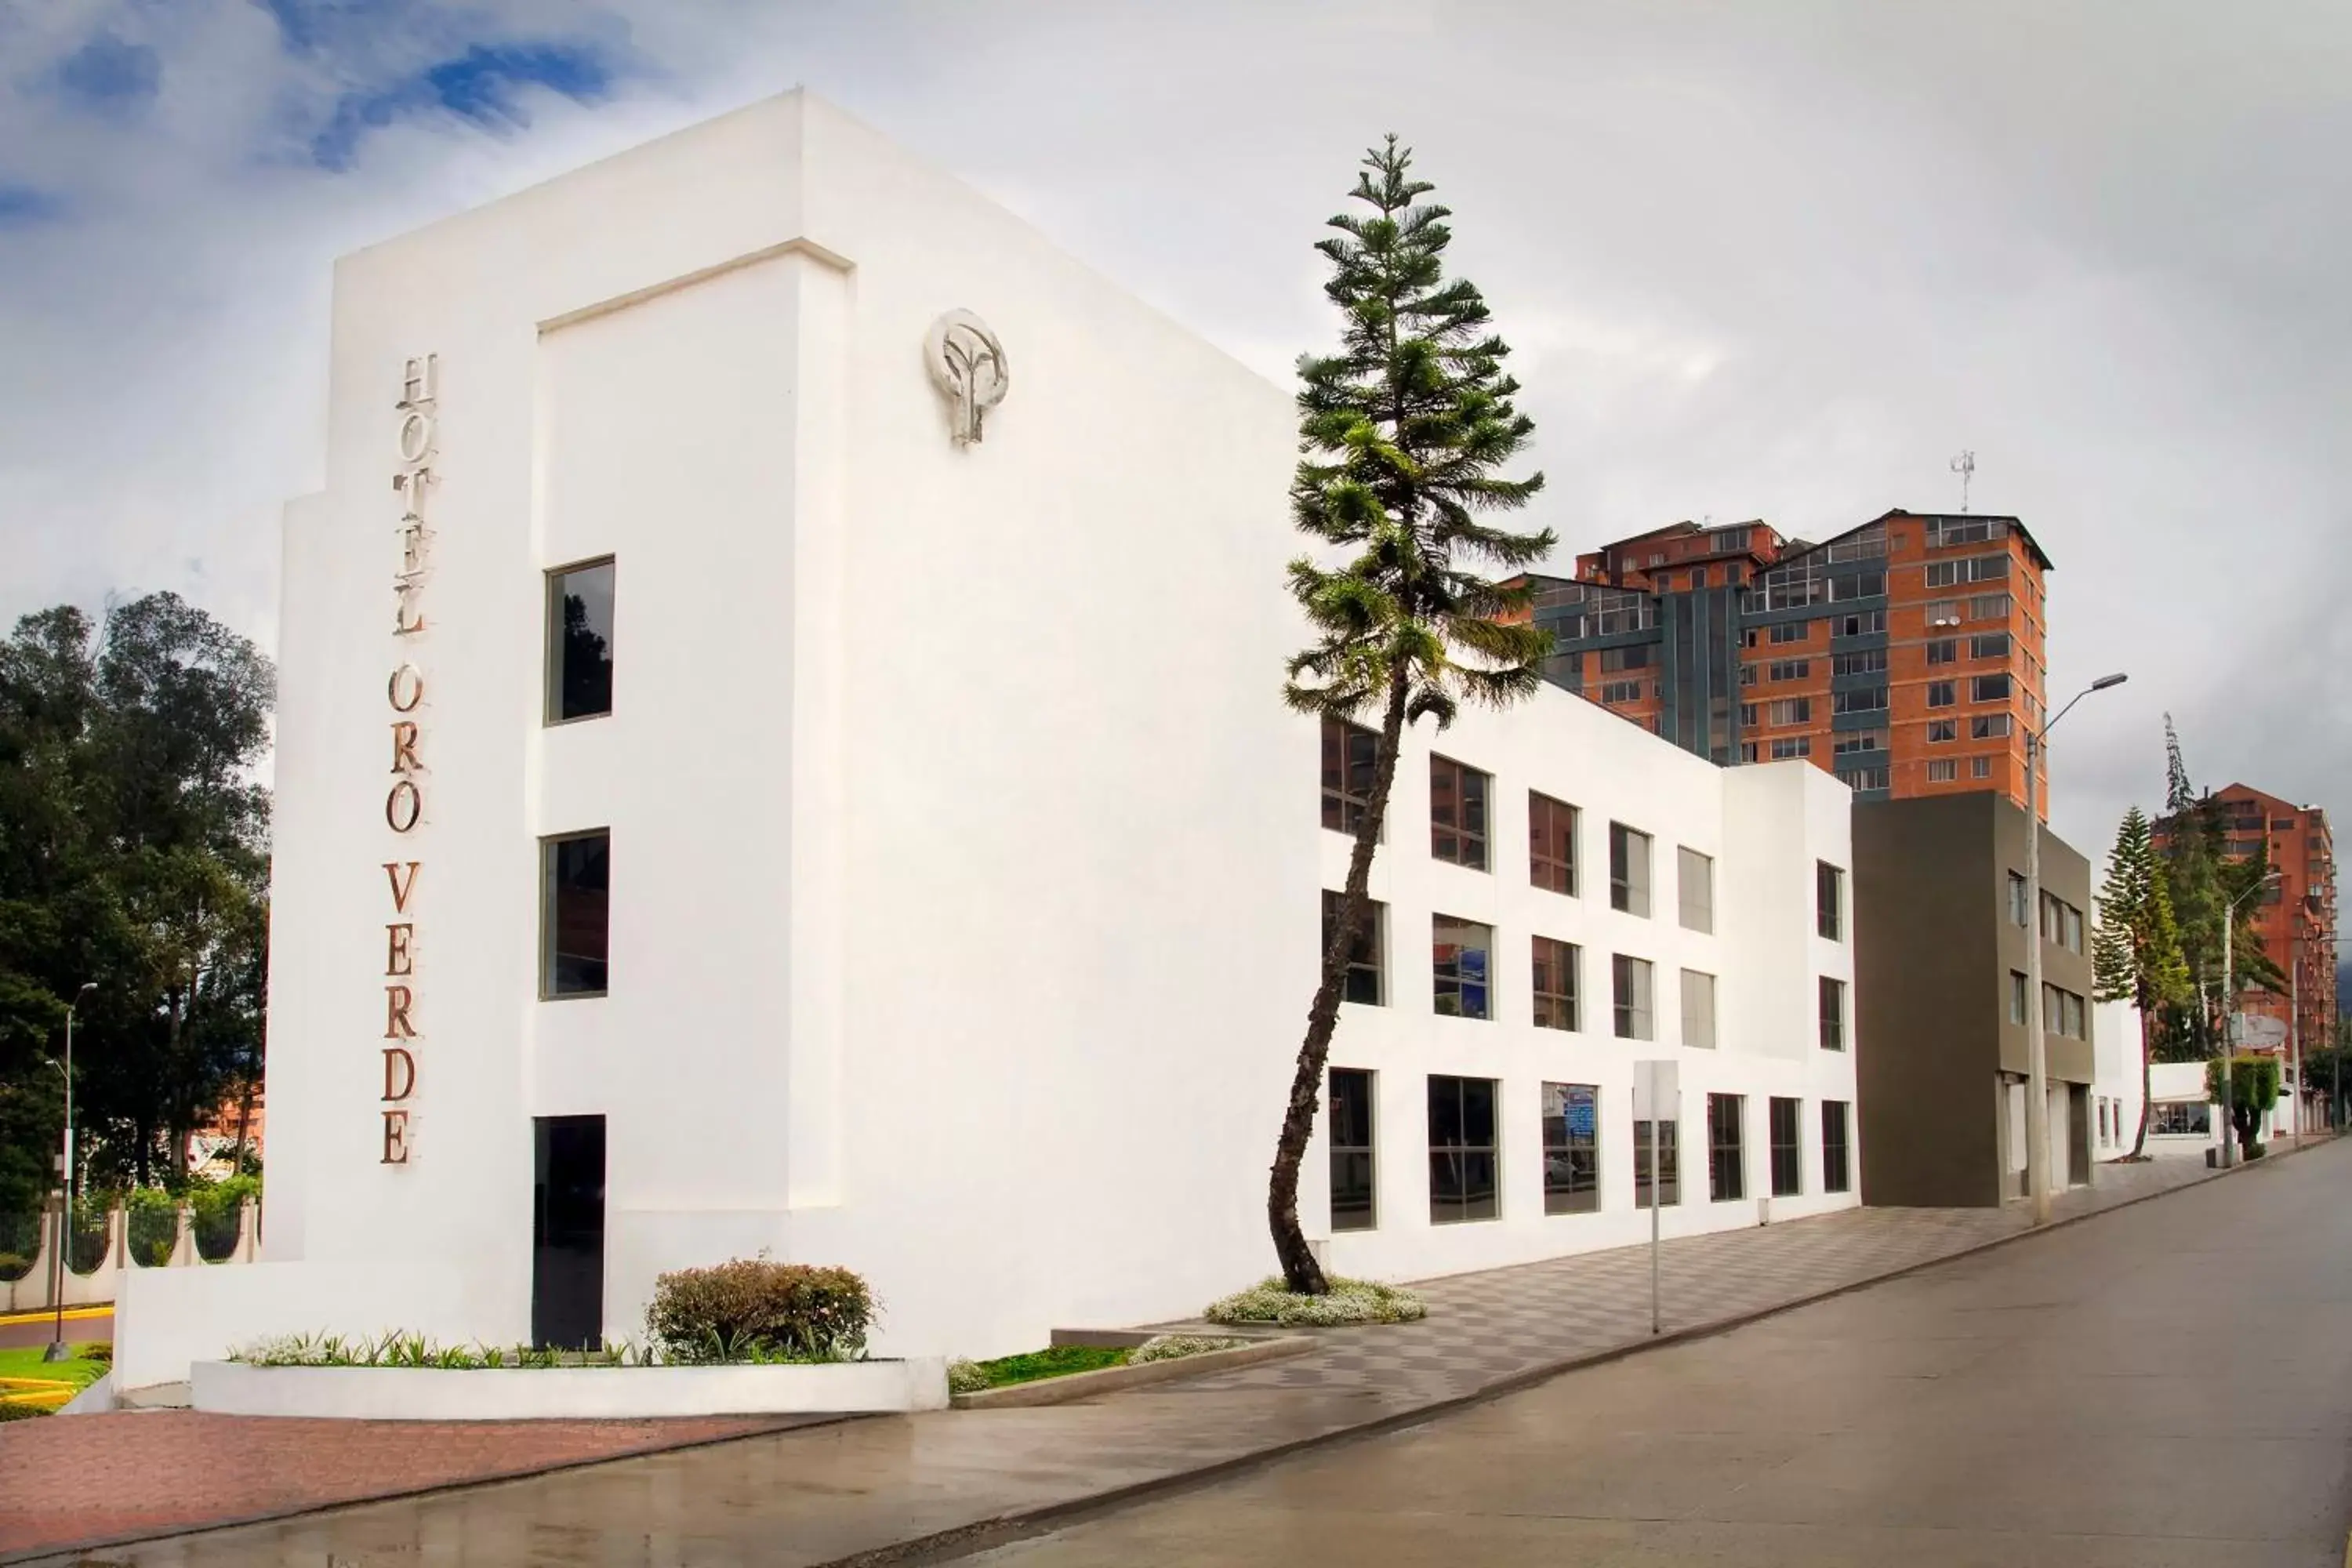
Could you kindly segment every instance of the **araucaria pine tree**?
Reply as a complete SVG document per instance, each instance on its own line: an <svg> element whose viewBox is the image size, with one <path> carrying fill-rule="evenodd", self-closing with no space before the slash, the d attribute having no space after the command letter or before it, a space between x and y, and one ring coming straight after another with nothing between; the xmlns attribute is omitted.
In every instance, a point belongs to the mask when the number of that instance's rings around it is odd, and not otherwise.
<svg viewBox="0 0 2352 1568"><path fill-rule="evenodd" d="M2193 994L2166 879L2155 855L2148 821L2136 805L2127 811L2119 830L2101 894L2093 952L2098 999L2132 1002L2139 1013L2143 1093L2140 1117L2130 1158L2137 1160L2143 1155L2148 1116L2152 1028L2158 1005L2184 1005Z"/></svg>
<svg viewBox="0 0 2352 1568"><path fill-rule="evenodd" d="M1301 457L1291 493L1297 524L1326 548L1290 563L1290 586L1315 631L1315 642L1289 661L1284 698L1296 710L1323 718L1377 717L1378 730L1343 894L1328 935L1270 1179L1267 1218L1288 1289L1320 1295L1328 1285L1301 1231L1297 1205L1299 1165L1312 1134L1350 952L1368 922L1368 881L1406 726L1426 716L1445 729L1464 701L1503 707L1535 691L1551 637L1521 618L1528 595L1482 574L1481 567L1514 572L1544 559L1555 542L1553 532L1502 531L1481 520L1521 507L1541 489L1540 473L1512 479L1497 472L1527 445L1533 425L1512 403L1520 386L1503 368L1508 353L1476 288L1444 272L1449 209L1423 200L1434 187L1410 176L1411 152L1391 136L1367 154L1352 196L1360 207L1328 220L1336 233L1317 245L1332 268L1326 292L1346 317L1339 353L1299 361Z"/></svg>

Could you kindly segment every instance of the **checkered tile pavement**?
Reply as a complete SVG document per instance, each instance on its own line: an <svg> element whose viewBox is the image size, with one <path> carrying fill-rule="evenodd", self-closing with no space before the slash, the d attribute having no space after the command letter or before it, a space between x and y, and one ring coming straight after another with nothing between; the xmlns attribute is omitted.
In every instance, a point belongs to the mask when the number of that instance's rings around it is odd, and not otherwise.
<svg viewBox="0 0 2352 1568"><path fill-rule="evenodd" d="M1407 1409L1468 1395L1518 1374L1646 1340L1649 1335L1649 1248L1642 1245L1418 1283L1432 1312L1422 1323L1313 1331L1328 1346L1311 1356L1136 1391L1131 1398L1180 1399L1277 1389L1361 1394L1382 1409ZM1659 1258L1663 1328L1666 1332L1718 1321L1944 1258L2030 1227L2023 1205L1984 1210L1860 1208L1812 1218L1665 1241ZM2210 1177L2200 1163L2168 1160L2099 1168L2096 1186L2065 1193L2053 1205L2058 1218L2092 1212Z"/></svg>

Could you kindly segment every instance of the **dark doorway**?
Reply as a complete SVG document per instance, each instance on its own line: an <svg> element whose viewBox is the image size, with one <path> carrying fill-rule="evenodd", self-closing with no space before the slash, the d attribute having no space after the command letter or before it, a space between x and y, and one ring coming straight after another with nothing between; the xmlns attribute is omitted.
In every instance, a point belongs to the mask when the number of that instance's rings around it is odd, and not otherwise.
<svg viewBox="0 0 2352 1568"><path fill-rule="evenodd" d="M534 1119L535 1158L532 1339L537 1347L597 1348L602 1345L606 1122L603 1116L571 1116Z"/></svg>

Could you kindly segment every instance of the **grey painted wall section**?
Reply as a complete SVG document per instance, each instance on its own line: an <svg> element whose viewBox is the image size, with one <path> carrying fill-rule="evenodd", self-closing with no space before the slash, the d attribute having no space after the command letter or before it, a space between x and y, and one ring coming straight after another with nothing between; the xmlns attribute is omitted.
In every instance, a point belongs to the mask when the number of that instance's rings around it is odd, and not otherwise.
<svg viewBox="0 0 2352 1568"><path fill-rule="evenodd" d="M2025 817L2004 796L1984 791L1895 801L1856 802L1853 812L1858 1121L1867 1157L1862 1173L1864 1202L1880 1205L1991 1206L2002 1199L1999 1074L2026 1070L2026 1030L2009 1022L2009 973L2024 970L2028 932L2008 921L2008 873L2024 870ZM2082 855L2045 832L2042 837L2043 889L2090 914L2089 868ZM2093 1077L2093 1045L2050 1037L2047 1065L2053 1080L2087 1084ZM2044 942L2044 981L2089 998L2090 959Z"/></svg>

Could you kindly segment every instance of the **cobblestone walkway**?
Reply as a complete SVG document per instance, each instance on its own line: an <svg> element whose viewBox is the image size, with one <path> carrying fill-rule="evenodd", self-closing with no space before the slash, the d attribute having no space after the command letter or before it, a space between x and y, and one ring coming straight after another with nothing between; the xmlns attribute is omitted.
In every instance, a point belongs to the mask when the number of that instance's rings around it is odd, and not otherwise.
<svg viewBox="0 0 2352 1568"><path fill-rule="evenodd" d="M848 1420L509 1480L401 1498L40 1562L188 1568L264 1563L600 1564L621 1562L812 1566L943 1538L987 1540L990 1530L1429 1410L1570 1362L1648 1341L1647 1248L1637 1247L1425 1283L1433 1316L1424 1324L1325 1331L1328 1347L1309 1357L1055 1406ZM1662 1266L1666 1331L1704 1327L1949 1257L2029 1228L2021 1208L1998 1211L1863 1210L1666 1243ZM79 1490L70 1477L28 1487L31 1448L0 1451L0 1512L19 1545L116 1533L94 1514L62 1533L36 1500ZM2058 1200L2062 1219L2211 1178L2200 1163L2164 1161L2099 1169L2098 1184ZM126 1483L112 1500L117 1528L149 1528L147 1488ZM349 1440L322 1432L306 1439L301 1468L347 1473L338 1451ZM92 1438L160 1419L131 1415L81 1421ZM434 1479L445 1486L497 1474L452 1475L436 1467ZM404 1491L420 1484L395 1466L385 1478ZM2028 1246L2067 1246L2065 1231Z"/></svg>

